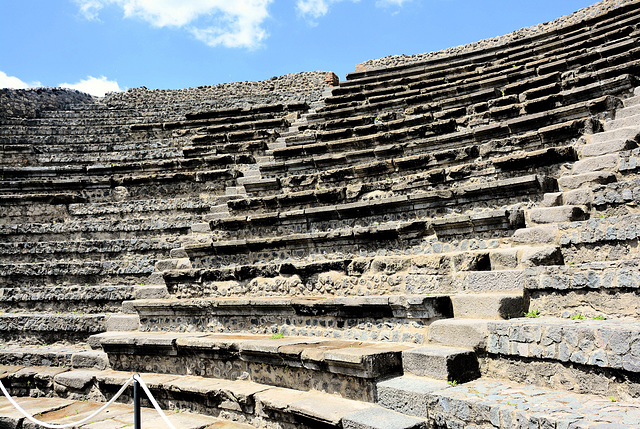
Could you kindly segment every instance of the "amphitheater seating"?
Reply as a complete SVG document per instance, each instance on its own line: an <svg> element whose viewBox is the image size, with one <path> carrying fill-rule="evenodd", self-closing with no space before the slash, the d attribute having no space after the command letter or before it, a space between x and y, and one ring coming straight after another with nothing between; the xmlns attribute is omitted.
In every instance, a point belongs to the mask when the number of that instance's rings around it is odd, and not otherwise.
<svg viewBox="0 0 640 429"><path fill-rule="evenodd" d="M632 427L640 425L638 332L639 240L640 99L638 57L640 6L631 2L504 44L352 73L317 100L215 109L181 104L163 111L163 94L132 93L111 104L82 105L26 118L2 118L0 139L3 149L0 224L0 337L0 377L16 395L108 400L132 371L143 373L162 405L267 427L401 428L444 427Z"/></svg>

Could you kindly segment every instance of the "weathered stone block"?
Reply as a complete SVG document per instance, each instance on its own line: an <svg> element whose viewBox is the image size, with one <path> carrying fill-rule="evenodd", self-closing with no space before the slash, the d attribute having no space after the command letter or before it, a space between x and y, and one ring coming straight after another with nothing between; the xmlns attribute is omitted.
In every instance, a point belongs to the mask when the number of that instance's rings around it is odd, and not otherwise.
<svg viewBox="0 0 640 429"><path fill-rule="evenodd" d="M477 319L507 319L521 316L523 309L523 295L491 294L466 294L464 295L455 295L451 297L454 311L454 317L458 318Z"/></svg>
<svg viewBox="0 0 640 429"><path fill-rule="evenodd" d="M521 264L526 267L530 267L544 265L561 265L563 262L562 254L559 248L554 246L545 246L543 247L532 247L523 249L521 255Z"/></svg>
<svg viewBox="0 0 640 429"><path fill-rule="evenodd" d="M488 320L449 318L451 319L444 319L433 322L429 327L428 338L429 342L446 345L469 348L477 350L481 350L486 347L487 337L487 326Z"/></svg>
<svg viewBox="0 0 640 429"><path fill-rule="evenodd" d="M613 171L617 170L618 163L619 163L619 154L616 153L583 159L575 163L572 170L575 175L578 175L595 172L606 170Z"/></svg>
<svg viewBox="0 0 640 429"><path fill-rule="evenodd" d="M420 376L424 376L441 380L455 380L461 382L472 380L479 376L479 366L474 352L467 349L439 346L427 346L403 352L403 365L405 372Z"/></svg>
<svg viewBox="0 0 640 429"><path fill-rule="evenodd" d="M566 190L576 189L585 186L592 186L600 184L602 185L618 181L617 180L615 173L611 171L598 171L581 174L565 175L558 179L558 183L561 189Z"/></svg>
<svg viewBox="0 0 640 429"><path fill-rule="evenodd" d="M137 331L139 328L139 316L135 315L119 314L114 314L107 317L105 321L105 327L107 331Z"/></svg>
<svg viewBox="0 0 640 429"><path fill-rule="evenodd" d="M417 418L408 416L383 408L371 407L373 408L366 409L345 415L342 419L342 427L345 429L422 429L427 427L426 422Z"/></svg>
<svg viewBox="0 0 640 429"><path fill-rule="evenodd" d="M520 229L516 230L512 238L513 238L514 242L521 243L529 243L536 244L553 243L556 239L558 228L554 225L541 225L533 227Z"/></svg>
<svg viewBox="0 0 640 429"><path fill-rule="evenodd" d="M108 358L106 353L99 351L87 351L85 352L78 352L73 354L71 359L72 367L75 368L92 368L100 370L104 370L108 365Z"/></svg>
<svg viewBox="0 0 640 429"><path fill-rule="evenodd" d="M529 211L528 215L530 223L535 224L544 224L568 222L583 219L585 215L583 208L579 206L574 206L567 205L563 206L546 208L534 208Z"/></svg>

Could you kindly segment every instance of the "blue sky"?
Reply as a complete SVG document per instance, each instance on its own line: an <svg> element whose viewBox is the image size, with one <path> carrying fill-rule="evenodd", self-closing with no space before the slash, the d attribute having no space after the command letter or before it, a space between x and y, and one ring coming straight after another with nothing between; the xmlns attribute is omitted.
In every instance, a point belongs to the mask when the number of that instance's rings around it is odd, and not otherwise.
<svg viewBox="0 0 640 429"><path fill-rule="evenodd" d="M592 4L592 0L247 0L0 0L0 87L69 86L98 95L108 91L139 87L166 89L182 88L236 81L255 81L295 72L319 70L333 71L342 79L360 62L389 55L422 53L473 42L560 17Z"/></svg>

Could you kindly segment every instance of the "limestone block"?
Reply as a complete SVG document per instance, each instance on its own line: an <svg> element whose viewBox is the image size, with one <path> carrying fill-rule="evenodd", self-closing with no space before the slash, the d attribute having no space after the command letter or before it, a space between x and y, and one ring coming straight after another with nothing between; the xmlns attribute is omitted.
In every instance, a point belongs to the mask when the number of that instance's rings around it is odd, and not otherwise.
<svg viewBox="0 0 640 429"><path fill-rule="evenodd" d="M486 271L468 272L466 281L465 291L474 292L484 292L507 291L524 290L524 279L522 270L500 270L498 271Z"/></svg>
<svg viewBox="0 0 640 429"><path fill-rule="evenodd" d="M598 143L589 144L582 147L581 152L582 157L594 157L613 153L621 151L633 149L638 146L634 140L621 139L619 140L614 140Z"/></svg>
<svg viewBox="0 0 640 429"><path fill-rule="evenodd" d="M366 403L344 399L340 397L334 397L319 393L311 393L304 398L297 400L289 404L289 410L294 414L309 420L339 427L341 419L346 415L358 411L373 407L373 405Z"/></svg>
<svg viewBox="0 0 640 429"><path fill-rule="evenodd" d="M139 328L139 316L135 315L116 314L116 315L109 315L105 321L105 326L107 331L137 331Z"/></svg>
<svg viewBox="0 0 640 429"><path fill-rule="evenodd" d="M167 286L137 286L134 291L135 299L157 299L166 298L168 295Z"/></svg>
<svg viewBox="0 0 640 429"><path fill-rule="evenodd" d="M564 193L564 204L570 206L587 206L591 204L592 200L592 195L591 190L586 188L582 188L568 191Z"/></svg>
<svg viewBox="0 0 640 429"><path fill-rule="evenodd" d="M574 206L564 205L564 206L544 208L534 208L529 211L528 215L530 223L535 224L543 224L567 222L584 219L585 213L581 206Z"/></svg>
<svg viewBox="0 0 640 429"><path fill-rule="evenodd" d="M378 404L404 414L427 418L429 408L425 398L425 394L436 391L440 391L449 387L446 381L427 378L409 375L405 375L380 382L377 384L378 400Z"/></svg>
<svg viewBox="0 0 640 429"><path fill-rule="evenodd" d="M519 229L514 232L513 241L519 243L538 243L542 244L547 243L552 243L555 241L558 231L557 225L541 225L534 227Z"/></svg>
<svg viewBox="0 0 640 429"><path fill-rule="evenodd" d="M592 186L600 184L606 184L618 181L617 180L615 173L611 171L598 171L582 174L566 175L559 178L558 183L561 189L565 190L576 189L585 186Z"/></svg>
<svg viewBox="0 0 640 429"><path fill-rule="evenodd" d="M521 255L521 264L526 267L529 267L545 265L561 265L563 262L562 254L559 248L554 246L545 246L543 247L531 247L523 249Z"/></svg>
<svg viewBox="0 0 640 429"><path fill-rule="evenodd" d="M491 267L493 270L510 269L517 268L518 264L518 260L517 256L518 250L516 249L507 249L503 250L496 250L489 253Z"/></svg>
<svg viewBox="0 0 640 429"><path fill-rule="evenodd" d="M192 233L210 233L211 231L210 225L207 221L203 223L196 223L191 225L191 229Z"/></svg>
<svg viewBox="0 0 640 429"><path fill-rule="evenodd" d="M410 373L415 375L428 377L441 380L455 380L461 382L469 381L479 376L479 367L475 353L469 349L465 349L435 345L431 345L410 350L404 351L402 357L405 373Z"/></svg>
<svg viewBox="0 0 640 429"><path fill-rule="evenodd" d="M453 318L451 319L444 319L433 322L429 327L428 340L433 343L464 347L480 350L485 349L487 338L487 320L471 319L461 319Z"/></svg>
<svg viewBox="0 0 640 429"><path fill-rule="evenodd" d="M557 192L553 193L545 193L543 197L543 201L540 203L541 207L554 207L562 204L562 193L560 192Z"/></svg>
<svg viewBox="0 0 640 429"><path fill-rule="evenodd" d="M619 160L619 156L616 152L612 154L609 154L595 157L587 158L576 162L573 167L573 173L577 175L600 171L606 170L613 171L617 170Z"/></svg>
<svg viewBox="0 0 640 429"><path fill-rule="evenodd" d="M421 429L427 427L426 422L417 418L404 415L394 411L384 408L373 407L345 415L342 419L342 425L343 429Z"/></svg>
<svg viewBox="0 0 640 429"><path fill-rule="evenodd" d="M74 353L71 358L71 363L73 368L94 368L100 370L104 370L108 365L108 359L107 354L101 351L88 351L82 352Z"/></svg>
<svg viewBox="0 0 640 429"><path fill-rule="evenodd" d="M82 390L95 380L96 372L94 371L69 371L56 375L54 378L54 383L70 388L77 390Z"/></svg>
<svg viewBox="0 0 640 429"><path fill-rule="evenodd" d="M454 317L459 318L482 319L508 319L514 317L521 317L523 310L523 298L522 294L517 295L507 294L465 294L463 295L456 295L451 297L454 310Z"/></svg>

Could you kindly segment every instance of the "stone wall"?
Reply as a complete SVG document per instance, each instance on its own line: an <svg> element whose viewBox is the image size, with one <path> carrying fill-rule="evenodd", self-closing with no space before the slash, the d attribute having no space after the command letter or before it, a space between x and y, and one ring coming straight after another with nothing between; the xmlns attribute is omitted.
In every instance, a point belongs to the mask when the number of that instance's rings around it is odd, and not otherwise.
<svg viewBox="0 0 640 429"><path fill-rule="evenodd" d="M603 0L588 7L568 15L563 16L552 21L517 30L508 34L483 40L465 45L447 48L443 50L413 55L395 55L366 61L355 66L355 71L359 72L378 68L398 66L426 61L431 59L449 57L479 50L502 46L515 41L544 34L548 34L558 29L577 24L583 24L587 20L607 13L615 9L628 4L638 3L638 0Z"/></svg>
<svg viewBox="0 0 640 429"><path fill-rule="evenodd" d="M183 89L171 90L154 90L143 87L107 94L103 100L107 106L124 108L131 107L139 108L150 107L183 105L188 106L190 111L201 109L216 109L246 107L265 104L285 104L299 102L312 102L320 99L324 88L338 83L336 75L331 72L316 71L290 74L256 82L237 82Z"/></svg>
<svg viewBox="0 0 640 429"><path fill-rule="evenodd" d="M75 90L59 88L46 88L22 89L0 89L0 118L11 117L36 118L41 111L58 110L67 108L71 105L86 104L94 103L94 98L88 94Z"/></svg>

